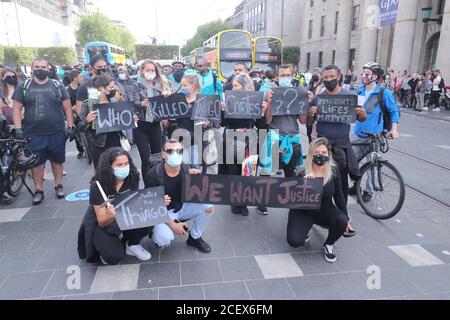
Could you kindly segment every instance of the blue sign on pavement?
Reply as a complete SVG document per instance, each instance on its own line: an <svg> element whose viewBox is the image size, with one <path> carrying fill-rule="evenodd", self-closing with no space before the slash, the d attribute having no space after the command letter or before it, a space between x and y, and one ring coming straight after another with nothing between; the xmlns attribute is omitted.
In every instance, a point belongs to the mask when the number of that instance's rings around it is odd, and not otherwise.
<svg viewBox="0 0 450 320"><path fill-rule="evenodd" d="M89 197L90 191L89 189L83 189L85 190L78 191L69 195L66 197L66 201L72 202L81 201L89 201Z"/></svg>

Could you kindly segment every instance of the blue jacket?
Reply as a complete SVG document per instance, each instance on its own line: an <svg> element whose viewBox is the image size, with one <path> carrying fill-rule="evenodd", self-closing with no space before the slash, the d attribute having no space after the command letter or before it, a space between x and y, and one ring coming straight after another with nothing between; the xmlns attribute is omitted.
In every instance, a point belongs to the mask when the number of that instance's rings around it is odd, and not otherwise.
<svg viewBox="0 0 450 320"><path fill-rule="evenodd" d="M354 134L362 138L366 138L366 135L361 134L361 130L375 134L382 133L384 125L384 121L381 107L378 101L378 95L380 92L380 83L376 87L370 96L365 102L364 107L366 110L368 115L368 119L366 121L362 122L357 121L356 124ZM395 102L394 98L390 90L386 89L385 88L383 96L384 102L387 110L390 114L390 118L392 123L398 123L400 119L400 112L398 107ZM358 90L358 95L365 97L366 93L366 86L361 86Z"/></svg>
<svg viewBox="0 0 450 320"><path fill-rule="evenodd" d="M198 77L202 88L201 93L203 95L217 95L222 96L223 91L223 87L222 83L219 78L218 76L216 79L216 86L217 90L215 90L214 83L214 77L211 71L210 71L203 75L198 74Z"/></svg>

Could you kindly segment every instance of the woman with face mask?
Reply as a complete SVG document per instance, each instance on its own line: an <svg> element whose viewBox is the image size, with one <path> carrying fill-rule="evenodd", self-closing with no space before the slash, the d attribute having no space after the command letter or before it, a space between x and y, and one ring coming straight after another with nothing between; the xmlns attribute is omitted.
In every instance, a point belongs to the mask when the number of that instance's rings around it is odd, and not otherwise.
<svg viewBox="0 0 450 320"><path fill-rule="evenodd" d="M15 90L18 84L18 78L16 72L10 69L6 68L0 75L2 87L0 91L1 95L0 96L0 120L5 120L7 125L12 125L13 123L12 115L13 111L12 105L13 103L12 97Z"/></svg>
<svg viewBox="0 0 450 320"><path fill-rule="evenodd" d="M336 242L345 232L349 221L346 203L342 192L341 179L339 172L336 167L331 151L331 145L327 138L320 138L313 141L310 147L304 166L298 175L306 179L323 179L323 192L321 202L321 206L319 210L292 209L289 214L287 229L287 241L289 245L295 248L302 246L309 241L308 233L314 224L328 228L328 236L324 244L323 249L324 256L327 262L332 263L336 262L336 254L333 247Z"/></svg>
<svg viewBox="0 0 450 320"><path fill-rule="evenodd" d="M117 203L113 200L120 194L128 191L133 192L139 190L139 173L128 153L120 148L111 148L104 152L100 158L96 172L90 188L90 206L85 215L78 234L78 251L80 259L85 259L89 262L102 262L103 264L116 265L127 255L134 256L141 261L147 261L151 259L151 254L140 245L140 241L151 233L152 227L138 229L125 231L120 230L115 217ZM107 202L104 197L108 198Z"/></svg>
<svg viewBox="0 0 450 320"><path fill-rule="evenodd" d="M81 121L80 127L88 129L89 136L91 144L91 150L94 168L97 168L100 157L107 149L115 147L121 147L120 139L123 136L122 131L103 133L97 133L95 127L95 121L97 117L97 111L93 110L93 104L87 102L82 104L82 109L80 117ZM105 74L95 78L94 83L94 88L98 90L99 98L96 104L100 105L124 101L123 97L120 94L112 77ZM135 116L135 121L137 121L137 116Z"/></svg>
<svg viewBox="0 0 450 320"><path fill-rule="evenodd" d="M159 69L153 61L145 60L140 67L140 76L138 79L138 91L139 97L138 113L139 119L137 128L133 130L134 141L138 148L142 165L142 174L144 177L148 170L150 156L157 158L161 158L162 146L162 126L163 124L166 128L169 124L167 120L159 121L155 120L153 111L149 102L150 98L162 95L166 97L170 95L170 86L167 80L162 77Z"/></svg>

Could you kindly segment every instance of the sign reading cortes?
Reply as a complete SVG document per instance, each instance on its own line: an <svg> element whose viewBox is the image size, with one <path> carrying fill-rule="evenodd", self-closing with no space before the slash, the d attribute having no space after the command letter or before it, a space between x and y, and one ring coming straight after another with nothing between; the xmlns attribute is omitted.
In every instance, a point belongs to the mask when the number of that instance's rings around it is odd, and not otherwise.
<svg viewBox="0 0 450 320"><path fill-rule="evenodd" d="M396 22L398 10L399 0L380 0L380 27L395 24Z"/></svg>

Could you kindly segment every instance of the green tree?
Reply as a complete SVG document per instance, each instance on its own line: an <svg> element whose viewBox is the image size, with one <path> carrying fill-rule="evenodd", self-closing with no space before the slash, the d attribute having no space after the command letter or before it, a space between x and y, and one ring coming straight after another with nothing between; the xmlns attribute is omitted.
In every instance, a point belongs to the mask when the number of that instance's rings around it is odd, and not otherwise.
<svg viewBox="0 0 450 320"><path fill-rule="evenodd" d="M38 56L46 59L50 62L54 64L62 65L66 65L74 64L77 60L77 56L75 51L73 48L65 47L49 47L45 48L38 48Z"/></svg>
<svg viewBox="0 0 450 320"><path fill-rule="evenodd" d="M216 20L205 24L198 27L195 35L190 39L186 42L185 46L182 47L181 52L183 56L187 56L194 49L203 46L203 42L207 40L219 32L224 30L229 29L227 24L221 20Z"/></svg>
<svg viewBox="0 0 450 320"><path fill-rule="evenodd" d="M5 64L24 66L30 66L33 60L37 57L38 53L38 49L30 47L5 47L5 56L4 60Z"/></svg>
<svg viewBox="0 0 450 320"><path fill-rule="evenodd" d="M284 47L283 51L284 63L289 64L298 65L300 58L300 49L299 47L289 46L288 47Z"/></svg>
<svg viewBox="0 0 450 320"><path fill-rule="evenodd" d="M0 45L0 63L3 63L4 61L5 56L4 55L4 47Z"/></svg>
<svg viewBox="0 0 450 320"><path fill-rule="evenodd" d="M138 60L148 59L157 60L167 60L172 59L177 56L179 51L179 47L175 45L136 45L136 54Z"/></svg>
<svg viewBox="0 0 450 320"><path fill-rule="evenodd" d="M121 47L125 50L126 54L132 57L133 58L137 57L136 56L135 48L136 40L132 34L128 30L117 27L115 27L114 36L114 44L115 44Z"/></svg>

